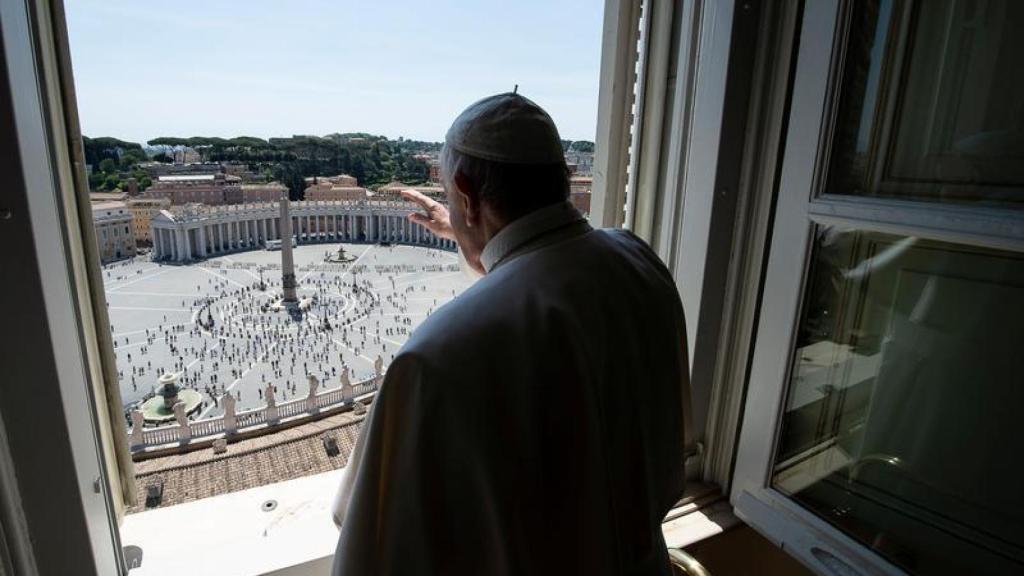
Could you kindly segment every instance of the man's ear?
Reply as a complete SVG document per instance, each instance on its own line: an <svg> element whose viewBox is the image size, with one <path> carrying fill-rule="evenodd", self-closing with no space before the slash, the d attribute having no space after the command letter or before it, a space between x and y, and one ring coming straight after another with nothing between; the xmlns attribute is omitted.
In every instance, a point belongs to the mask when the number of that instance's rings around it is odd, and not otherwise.
<svg viewBox="0 0 1024 576"><path fill-rule="evenodd" d="M478 191L473 188L469 180L461 174L456 174L454 178L455 189L457 201L461 202L464 210L467 228L472 228L480 224L481 210Z"/></svg>

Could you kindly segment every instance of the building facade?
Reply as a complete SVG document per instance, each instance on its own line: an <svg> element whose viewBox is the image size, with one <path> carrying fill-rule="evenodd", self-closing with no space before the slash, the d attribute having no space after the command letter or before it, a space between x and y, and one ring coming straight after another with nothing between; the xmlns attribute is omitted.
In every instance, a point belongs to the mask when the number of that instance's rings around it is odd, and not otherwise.
<svg viewBox="0 0 1024 576"><path fill-rule="evenodd" d="M287 197L288 191L287 187L277 181L265 183L241 184L241 203L271 202L275 202L283 197Z"/></svg>
<svg viewBox="0 0 1024 576"><path fill-rule="evenodd" d="M169 208L171 204L170 200L166 198L134 198L127 201L127 208L131 215L132 221L132 228L137 246L151 246L150 223L152 216L162 210Z"/></svg>
<svg viewBox="0 0 1024 576"><path fill-rule="evenodd" d="M218 163L213 162L207 163L179 164L173 164L157 162L147 162L139 166L154 180L162 176L185 175L199 175L203 174L210 175L225 172L225 169Z"/></svg>
<svg viewBox="0 0 1024 576"><path fill-rule="evenodd" d="M394 181L378 188L374 194L374 199L379 200L397 200L401 198L399 192L403 190L410 189L415 190L437 201L444 201L445 197L444 187L438 186L415 186L409 185L399 182Z"/></svg>
<svg viewBox="0 0 1024 576"><path fill-rule="evenodd" d="M323 186L307 187L304 198L308 201L354 201L367 200L369 197L367 189L361 187L333 186L327 187Z"/></svg>
<svg viewBox="0 0 1024 576"><path fill-rule="evenodd" d="M592 177L588 176L579 176L575 175L570 177L570 201L582 214L589 215L591 208L591 193L593 181Z"/></svg>
<svg viewBox="0 0 1024 576"><path fill-rule="evenodd" d="M127 206L124 202L103 202L92 204L93 224L99 250L100 259L103 264L135 256L136 252L136 245L135 236L132 230L132 215Z"/></svg>
<svg viewBox="0 0 1024 576"><path fill-rule="evenodd" d="M216 174L205 174L162 176L145 192L144 196L150 198L168 198L172 205L199 203L211 205L232 204L242 203L244 199L240 178L222 173Z"/></svg>
<svg viewBox="0 0 1024 576"><path fill-rule="evenodd" d="M369 199L368 190L359 186L356 178L346 174L341 174L336 176L320 176L304 178L307 186L304 190L304 199L308 201L357 201Z"/></svg>
<svg viewBox="0 0 1024 576"><path fill-rule="evenodd" d="M591 152L585 152L573 150L569 150L565 154L567 164L575 165L575 173L588 176L592 175L593 171L593 166L594 154Z"/></svg>
<svg viewBox="0 0 1024 576"><path fill-rule="evenodd" d="M307 186L315 186L322 185L329 186L358 187L358 180L353 176L346 174L340 174L335 176L318 176L306 177L304 180Z"/></svg>
<svg viewBox="0 0 1024 576"><path fill-rule="evenodd" d="M206 206L195 204L160 211L151 221L154 259L184 262L235 251L260 248L269 240L281 240L279 209L277 202L225 206ZM418 206L407 201L309 201L291 202L292 234L299 244L326 242L385 242L418 245L455 251L457 245L452 241L438 238L421 226L408 220L408 215L418 210Z"/></svg>

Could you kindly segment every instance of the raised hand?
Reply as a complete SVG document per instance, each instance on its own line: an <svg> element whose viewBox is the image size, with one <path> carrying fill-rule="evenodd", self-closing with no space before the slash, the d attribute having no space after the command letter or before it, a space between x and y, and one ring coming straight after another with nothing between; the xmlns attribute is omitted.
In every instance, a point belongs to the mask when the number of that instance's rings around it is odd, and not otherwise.
<svg viewBox="0 0 1024 576"><path fill-rule="evenodd" d="M449 212L443 205L412 189L407 189L400 191L402 197L419 205L425 211L421 213L412 213L408 217L412 222L422 225L436 236L455 241L455 236L451 226Z"/></svg>

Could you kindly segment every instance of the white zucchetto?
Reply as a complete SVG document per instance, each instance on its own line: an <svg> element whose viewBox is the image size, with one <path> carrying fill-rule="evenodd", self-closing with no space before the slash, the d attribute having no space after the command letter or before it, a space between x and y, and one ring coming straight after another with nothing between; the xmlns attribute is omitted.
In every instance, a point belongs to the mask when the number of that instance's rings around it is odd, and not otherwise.
<svg viewBox="0 0 1024 576"><path fill-rule="evenodd" d="M564 162L564 156L558 131L552 119L539 105L516 93L504 93L484 98L471 105L456 118L446 135L445 144L463 154L490 161L517 164L555 164Z"/></svg>

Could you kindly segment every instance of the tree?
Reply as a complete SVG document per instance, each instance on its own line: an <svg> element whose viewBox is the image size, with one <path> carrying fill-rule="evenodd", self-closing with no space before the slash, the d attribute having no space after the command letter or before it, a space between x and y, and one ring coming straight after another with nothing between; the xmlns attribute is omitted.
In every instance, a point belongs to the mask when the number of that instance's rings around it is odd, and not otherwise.
<svg viewBox="0 0 1024 576"><path fill-rule="evenodd" d="M118 165L113 158L105 158L99 162L99 171L105 174L110 174L115 173L118 169Z"/></svg>
<svg viewBox="0 0 1024 576"><path fill-rule="evenodd" d="M106 174L105 178L102 185L102 189L111 191L117 189L120 183L119 177L115 174Z"/></svg>
<svg viewBox="0 0 1024 576"><path fill-rule="evenodd" d="M160 152L153 156L152 160L162 163L173 163L173 159L164 152Z"/></svg>
<svg viewBox="0 0 1024 576"><path fill-rule="evenodd" d="M594 143L590 141L580 140L572 143L570 149L574 151L588 153L593 153L594 149Z"/></svg>

